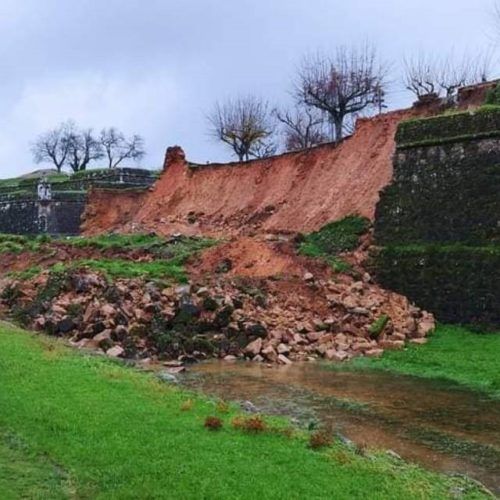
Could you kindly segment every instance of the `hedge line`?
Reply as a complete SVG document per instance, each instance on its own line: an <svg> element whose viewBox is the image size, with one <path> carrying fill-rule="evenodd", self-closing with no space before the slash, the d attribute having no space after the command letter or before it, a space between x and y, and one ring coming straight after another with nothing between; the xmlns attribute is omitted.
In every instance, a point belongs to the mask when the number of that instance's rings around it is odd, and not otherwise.
<svg viewBox="0 0 500 500"><path fill-rule="evenodd" d="M382 285L405 295L421 307L431 311L436 315L439 321L455 323L473 324L483 328L489 327L496 328L500 325L500 248L494 246L474 247L458 245L410 245L408 246L388 246L380 249L373 255L370 263L371 271L378 279Z"/></svg>

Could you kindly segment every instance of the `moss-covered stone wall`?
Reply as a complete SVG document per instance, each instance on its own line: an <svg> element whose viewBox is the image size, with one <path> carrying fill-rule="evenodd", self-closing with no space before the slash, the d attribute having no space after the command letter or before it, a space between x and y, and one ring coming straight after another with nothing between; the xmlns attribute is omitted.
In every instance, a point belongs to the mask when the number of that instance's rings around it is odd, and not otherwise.
<svg viewBox="0 0 500 500"><path fill-rule="evenodd" d="M419 305L433 311L441 321L500 326L500 108L489 107L473 113L460 113L405 122L400 125L397 135L397 147L394 159L394 175L392 183L384 189L376 209L375 232L376 242L381 248L373 260L373 270L384 285L405 294Z"/></svg>

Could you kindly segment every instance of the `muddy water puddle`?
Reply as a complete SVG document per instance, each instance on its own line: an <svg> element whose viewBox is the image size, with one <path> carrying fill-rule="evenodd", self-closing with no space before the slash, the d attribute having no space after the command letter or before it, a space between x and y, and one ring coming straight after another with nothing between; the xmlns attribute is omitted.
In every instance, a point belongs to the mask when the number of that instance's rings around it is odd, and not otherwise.
<svg viewBox="0 0 500 500"><path fill-rule="evenodd" d="M466 474L480 481L494 492L500 495L500 403L472 392L461 390L452 385L405 376L371 372L345 372L331 370L318 363L295 364L287 367L270 367L254 363L207 362L193 367L181 378L181 383L189 388L226 400L239 401L250 401L263 413L283 415L291 418L302 426L323 425L361 446L393 450L404 458L440 472Z"/></svg>

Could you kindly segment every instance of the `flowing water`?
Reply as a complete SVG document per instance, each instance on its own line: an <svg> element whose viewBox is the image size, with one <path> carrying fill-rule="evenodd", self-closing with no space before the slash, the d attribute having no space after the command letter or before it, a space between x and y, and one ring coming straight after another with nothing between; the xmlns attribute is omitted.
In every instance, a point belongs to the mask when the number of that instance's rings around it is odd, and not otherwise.
<svg viewBox="0 0 500 500"><path fill-rule="evenodd" d="M479 394L462 390L450 384L411 377L377 372L347 372L332 370L319 363L305 363L282 367L251 363L206 362L192 367L180 380L187 387L227 400L238 401L250 401L263 413L285 415L304 425L323 425L361 446L392 450L404 458L440 472L466 474L480 481L494 492L500 495L500 403Z"/></svg>

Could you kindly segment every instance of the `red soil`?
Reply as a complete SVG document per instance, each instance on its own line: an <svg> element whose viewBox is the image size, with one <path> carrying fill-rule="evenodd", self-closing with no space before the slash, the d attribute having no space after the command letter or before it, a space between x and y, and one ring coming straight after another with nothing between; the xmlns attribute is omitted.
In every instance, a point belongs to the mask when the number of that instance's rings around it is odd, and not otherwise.
<svg viewBox="0 0 500 500"><path fill-rule="evenodd" d="M312 271L316 274L325 274L324 269L329 267L297 255L292 244L288 242L273 242L254 237L240 236L227 243L222 244L204 251L189 268L190 274L194 276L217 273L217 269L222 265L230 263L230 267L225 276L237 276L259 278L265 278L273 276L302 277L305 272Z"/></svg>
<svg viewBox="0 0 500 500"><path fill-rule="evenodd" d="M186 234L247 234L255 232L307 232L317 229L327 222L355 213L373 218L379 191L388 184L392 176L392 156L395 147L394 137L398 122L413 115L416 111L406 110L389 113L369 119L360 120L355 134L337 146L329 144L307 150L239 164L215 164L189 168L181 148L171 148L165 163L165 171L150 191L140 194L128 192L113 194L109 191L94 190L90 196L83 229L88 235L113 230L127 231L154 230L162 235L178 231Z"/></svg>
<svg viewBox="0 0 500 500"><path fill-rule="evenodd" d="M133 219L139 205L141 205L146 194L146 191L126 190L122 191L106 189L92 189L89 193L83 220L82 229L84 233L91 234L98 234L104 230L108 230L122 226Z"/></svg>

